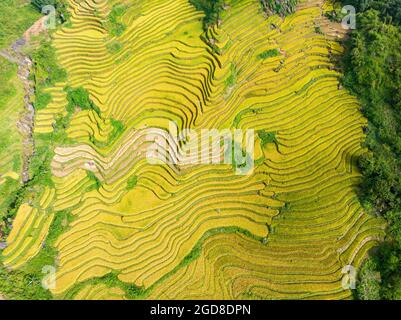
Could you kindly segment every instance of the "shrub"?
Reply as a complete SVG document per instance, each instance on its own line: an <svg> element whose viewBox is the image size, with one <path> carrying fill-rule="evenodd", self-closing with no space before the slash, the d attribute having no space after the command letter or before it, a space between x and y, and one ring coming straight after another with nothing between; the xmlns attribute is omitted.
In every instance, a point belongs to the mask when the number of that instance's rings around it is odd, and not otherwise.
<svg viewBox="0 0 401 320"><path fill-rule="evenodd" d="M93 110L100 115L100 110L93 102L90 98L89 96L89 92L85 89L82 87L75 88L67 87L66 86L65 90L67 93L67 99L68 103L66 107L67 112L70 114L74 113L74 112L77 107L83 110Z"/></svg>
<svg viewBox="0 0 401 320"><path fill-rule="evenodd" d="M33 59L34 68L33 73L36 86L50 86L56 84L54 83L65 81L67 76L66 71L59 66L57 61L55 49L54 48L49 41L43 40L40 45L38 49L31 53L32 61Z"/></svg>
<svg viewBox="0 0 401 320"><path fill-rule="evenodd" d="M124 124L120 121L112 118L110 120L113 127L113 131L110 133L109 138L109 142L113 142L115 139L121 135L125 128Z"/></svg>
<svg viewBox="0 0 401 320"><path fill-rule="evenodd" d="M203 20L203 26L205 30L207 30L209 26L210 26L217 23L217 22L220 17L221 12L223 8L224 2L223 0L190 0L190 3L195 6L196 9L205 13L205 16Z"/></svg>
<svg viewBox="0 0 401 320"><path fill-rule="evenodd" d="M112 54L119 52L122 48L123 47L122 43L121 43L117 41L113 41L112 43L106 45L107 50Z"/></svg>
<svg viewBox="0 0 401 320"><path fill-rule="evenodd" d="M263 60L268 58L275 57L280 55L280 53L278 49L269 49L271 50L267 50L261 53L257 56L259 60L260 59Z"/></svg>
<svg viewBox="0 0 401 320"><path fill-rule="evenodd" d="M239 73L234 63L231 63L230 68L230 73L228 77L225 82L225 85L226 89L227 89L234 86L236 84L238 75Z"/></svg>
<svg viewBox="0 0 401 320"><path fill-rule="evenodd" d="M127 186L127 190L131 190L132 189L136 186L138 181L138 177L135 175L133 176L132 176L128 179Z"/></svg>
<svg viewBox="0 0 401 320"><path fill-rule="evenodd" d="M127 9L126 5L121 4L117 4L112 7L112 8L107 18L107 21L105 26L106 28L112 36L118 36L122 35L126 28L126 26L121 22L121 18L125 13Z"/></svg>
<svg viewBox="0 0 401 320"><path fill-rule="evenodd" d="M65 81L67 77L66 71L59 66L56 56L56 51L49 41L43 40L38 48L30 54L33 62L33 69L31 75L35 83L35 98L33 104L36 110L44 109L51 101L51 97L48 93L44 92L45 88L52 86L59 82Z"/></svg>
<svg viewBox="0 0 401 320"><path fill-rule="evenodd" d="M257 133L259 138L261 139L261 147L264 148L267 144L271 143L275 143L277 144L276 134L273 132L267 132L264 130L259 130Z"/></svg>
<svg viewBox="0 0 401 320"><path fill-rule="evenodd" d="M95 190L99 190L102 185L101 182L96 176L93 172L89 171L87 171L87 175L88 177L93 183L87 192L88 191Z"/></svg>

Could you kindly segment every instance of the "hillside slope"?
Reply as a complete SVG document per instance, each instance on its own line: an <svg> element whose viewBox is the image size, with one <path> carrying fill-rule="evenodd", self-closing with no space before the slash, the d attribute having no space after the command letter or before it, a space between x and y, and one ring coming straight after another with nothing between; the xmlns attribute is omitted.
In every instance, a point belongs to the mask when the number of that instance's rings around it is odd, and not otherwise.
<svg viewBox="0 0 401 320"><path fill-rule="evenodd" d="M60 29L52 36L58 59L68 73L68 79L47 90L53 99L45 108L38 110L35 123L36 137L50 137L60 119L68 114L67 139L57 145L51 163L52 181L32 204L25 203L19 210L3 256L4 264L13 269L26 268L41 251L40 247L49 232L54 242L57 285L50 290L56 298L96 299L121 298L193 299L304 298L346 299L352 297L352 291L342 288L343 267L349 265L358 268L367 252L384 235L383 222L364 213L355 192L360 176L356 164L364 137L363 128L366 124L355 98L339 85L340 73L334 69L333 56L343 53L339 43L319 32L327 21L321 16L331 5L322 1L304 1L295 14L284 18L274 15L266 18L259 0L228 0L217 24L204 31L202 20L204 15L186 0L151 0L141 1L71 0L71 25ZM255 143L255 169L251 175L238 175L231 165L166 164L152 165L146 159L147 135L165 136L170 121L175 121L180 129L254 129L258 134ZM70 107L73 89L81 87L88 91L91 108ZM183 149L165 151L172 157L180 159ZM175 144L177 137L169 135L169 144ZM54 237L55 223L60 227Z"/></svg>

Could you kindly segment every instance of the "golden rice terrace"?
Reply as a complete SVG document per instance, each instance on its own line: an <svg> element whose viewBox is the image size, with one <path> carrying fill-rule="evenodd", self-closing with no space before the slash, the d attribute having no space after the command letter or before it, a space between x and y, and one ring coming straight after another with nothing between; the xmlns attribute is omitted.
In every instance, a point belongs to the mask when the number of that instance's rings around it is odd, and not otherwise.
<svg viewBox="0 0 401 320"><path fill-rule="evenodd" d="M70 21L58 27L50 36L60 66L68 77L44 89L51 98L49 103L35 112L33 134L37 147L56 133L62 120L65 139L55 144L48 162L51 181L26 197L19 203L4 239L0 268L15 273L54 267L55 283L48 288L51 297L61 299L351 299L353 291L343 286L344 270L348 265L358 269L369 251L384 235L384 222L364 211L356 194L360 176L356 161L361 154L366 122L356 98L340 85L341 70L336 66L336 57L344 52L330 21L323 14L333 7L329 1L300 1L294 13L284 16L266 13L259 0L227 0L214 24L204 25L205 12L197 9L190 0L69 0ZM199 133L207 130L244 133L242 142L235 141L217 155L204 140L179 136L188 129ZM21 179L21 170L10 168L10 155L0 162L0 184ZM246 171L237 161L221 161L238 143L242 158L251 158L253 169ZM87 92L92 108L86 108L76 103L71 106L70 95L77 87ZM149 150L156 145L167 160L149 161ZM253 140L245 141L245 132L254 131ZM212 161L202 162L205 151ZM170 130L173 122L177 132Z"/></svg>

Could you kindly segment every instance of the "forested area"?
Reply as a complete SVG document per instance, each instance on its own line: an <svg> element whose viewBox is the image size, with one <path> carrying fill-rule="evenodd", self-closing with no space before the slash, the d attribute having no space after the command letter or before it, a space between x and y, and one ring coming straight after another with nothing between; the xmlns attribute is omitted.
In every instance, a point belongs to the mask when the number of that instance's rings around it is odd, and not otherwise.
<svg viewBox="0 0 401 320"><path fill-rule="evenodd" d="M362 103L362 109L369 122L365 144L368 150L359 160L359 165L364 177L360 187L360 197L365 208L372 214L383 216L388 221L388 232L384 243L372 253L371 257L365 264L360 273L360 285L356 288L359 299L401 299L401 144L401 27L401 0L383 0L379 1L351 0L342 3L355 6L357 13L357 28L352 32L347 44L347 53L344 59L345 75L343 80L346 87L356 94Z"/></svg>

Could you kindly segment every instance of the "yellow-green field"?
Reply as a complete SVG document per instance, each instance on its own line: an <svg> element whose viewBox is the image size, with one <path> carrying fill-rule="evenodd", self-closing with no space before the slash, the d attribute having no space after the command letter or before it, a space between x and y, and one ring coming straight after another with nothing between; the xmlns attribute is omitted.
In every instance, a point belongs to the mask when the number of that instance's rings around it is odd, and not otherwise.
<svg viewBox="0 0 401 320"><path fill-rule="evenodd" d="M18 66L11 62L0 56L0 80L1 84L0 93L0 134L1 138L0 147L0 203L1 217L7 205L7 196L13 193L20 185L20 178L22 167L22 145L23 139L19 132L17 125L20 119L20 115L24 110L24 104L23 95L24 97L23 84L18 80L17 73Z"/></svg>
<svg viewBox="0 0 401 320"><path fill-rule="evenodd" d="M366 123L356 99L338 85L340 74L334 67L333 57L342 53L342 46L331 37L315 31L317 26L324 28L326 21L322 14L331 6L324 1L303 1L296 13L284 19L277 16L265 17L258 0L232 0L224 12L220 23L204 32L202 25L203 13L196 10L188 0L70 0L72 24L53 33L53 41L61 66L68 71L68 80L51 88L52 102L35 115L35 134L44 134L54 131L54 123L67 105L65 86L86 88L100 112L76 109L66 131L72 143L57 146L51 165L54 187L45 189L34 204L25 203L19 209L3 255L4 264L15 269L25 266L37 255L54 219L62 212L69 211L72 217L63 221L65 229L55 240L56 286L50 290L55 298L96 299L130 299L127 288L138 288L137 298L168 299L349 299L353 292L342 287L343 267L350 264L357 269L369 251L384 234L384 222L365 213L358 200L356 190L360 177L356 164L357 157L362 153L363 127ZM231 165L150 165L145 157L149 127L156 134L168 129L169 121L175 121L180 128L252 129L275 134L277 142L264 143L258 138L255 142L256 167L252 175L236 175ZM111 36L105 22L114 4L127 6L120 22L127 27L120 36ZM114 121L122 122L124 130L110 139ZM94 176L100 183L100 188L93 188ZM116 281L107 281L107 275L118 277Z"/></svg>

